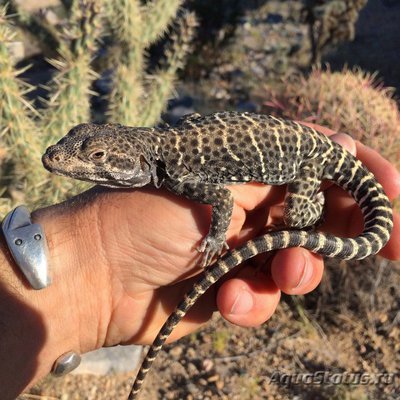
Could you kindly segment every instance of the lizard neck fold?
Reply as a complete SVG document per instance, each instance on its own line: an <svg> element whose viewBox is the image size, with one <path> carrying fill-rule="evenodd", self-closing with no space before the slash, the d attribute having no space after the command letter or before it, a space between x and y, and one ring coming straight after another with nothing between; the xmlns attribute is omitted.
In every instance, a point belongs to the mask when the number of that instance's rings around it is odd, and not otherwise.
<svg viewBox="0 0 400 400"><path fill-rule="evenodd" d="M161 150L163 146L162 136L165 134L165 130L154 128L146 128L141 136L141 140L143 143L143 155L144 161L148 164L151 176L151 182L156 188L160 188L162 186L165 176L165 164L163 159L163 155Z"/></svg>

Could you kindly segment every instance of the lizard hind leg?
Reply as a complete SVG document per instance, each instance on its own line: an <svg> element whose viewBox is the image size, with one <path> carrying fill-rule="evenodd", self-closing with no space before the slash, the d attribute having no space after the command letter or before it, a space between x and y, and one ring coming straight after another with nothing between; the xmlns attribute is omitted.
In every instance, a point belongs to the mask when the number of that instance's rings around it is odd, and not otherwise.
<svg viewBox="0 0 400 400"><path fill-rule="evenodd" d="M319 225L323 220L325 200L323 192L318 192L320 184L320 180L315 177L316 176L315 171L313 173L309 168L305 168L296 180L292 182L288 185L288 191L285 198L284 213L284 223L289 227L299 229Z"/></svg>

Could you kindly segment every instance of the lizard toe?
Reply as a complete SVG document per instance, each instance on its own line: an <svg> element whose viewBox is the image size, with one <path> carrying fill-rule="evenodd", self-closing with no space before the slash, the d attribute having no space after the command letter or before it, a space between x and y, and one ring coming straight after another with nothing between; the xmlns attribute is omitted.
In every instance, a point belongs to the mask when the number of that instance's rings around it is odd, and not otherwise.
<svg viewBox="0 0 400 400"><path fill-rule="evenodd" d="M202 261L201 266L204 268L211 264L215 257L219 257L224 249L230 249L226 242L224 238L216 238L212 236L207 235L204 239L201 244L197 249L199 252L203 253Z"/></svg>

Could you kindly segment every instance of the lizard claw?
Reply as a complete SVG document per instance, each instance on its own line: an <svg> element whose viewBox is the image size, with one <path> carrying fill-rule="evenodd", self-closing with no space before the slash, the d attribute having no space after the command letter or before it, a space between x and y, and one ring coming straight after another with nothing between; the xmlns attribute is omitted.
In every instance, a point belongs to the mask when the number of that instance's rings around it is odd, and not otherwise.
<svg viewBox="0 0 400 400"><path fill-rule="evenodd" d="M207 235L203 240L201 244L197 249L199 252L204 253L202 259L201 267L204 268L211 264L212 261L215 257L220 255L224 249L230 249L224 238L216 238L212 236Z"/></svg>

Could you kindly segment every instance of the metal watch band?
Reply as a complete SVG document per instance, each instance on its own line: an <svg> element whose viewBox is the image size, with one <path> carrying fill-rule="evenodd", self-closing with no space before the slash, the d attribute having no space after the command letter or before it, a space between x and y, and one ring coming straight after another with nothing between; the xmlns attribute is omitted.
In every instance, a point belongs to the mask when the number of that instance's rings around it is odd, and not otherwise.
<svg viewBox="0 0 400 400"><path fill-rule="evenodd" d="M32 223L30 211L24 206L19 206L7 214L2 223L2 230L10 252L16 264L21 270L33 289L39 290L45 288L51 284L51 281L48 269L48 250L46 238L43 230L39 224ZM67 374L73 370L80 364L81 358L79 354L71 351L59 356L54 363L51 373L55 376L59 377Z"/></svg>

